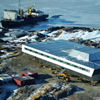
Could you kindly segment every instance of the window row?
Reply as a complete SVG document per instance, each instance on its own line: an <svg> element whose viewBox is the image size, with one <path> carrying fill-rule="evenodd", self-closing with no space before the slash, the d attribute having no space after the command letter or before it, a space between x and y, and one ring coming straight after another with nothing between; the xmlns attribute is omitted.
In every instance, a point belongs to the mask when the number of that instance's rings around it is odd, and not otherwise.
<svg viewBox="0 0 100 100"><path fill-rule="evenodd" d="M49 58L63 63L71 66L85 71L88 72L89 72L91 71L85 68L80 67L72 64L58 59L44 54L30 49L26 48L25 49L32 52L43 56Z"/></svg>

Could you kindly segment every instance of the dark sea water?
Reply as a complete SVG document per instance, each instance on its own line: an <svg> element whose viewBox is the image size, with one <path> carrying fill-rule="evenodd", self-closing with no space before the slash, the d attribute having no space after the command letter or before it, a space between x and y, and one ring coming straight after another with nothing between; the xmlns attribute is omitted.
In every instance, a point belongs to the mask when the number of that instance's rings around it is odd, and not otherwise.
<svg viewBox="0 0 100 100"><path fill-rule="evenodd" d="M96 28L100 28L100 0L21 0L21 9L22 7L25 11L26 9L30 4L32 7L32 4L36 3L36 8L40 10L44 11L44 12L49 14L49 20L46 22L42 22L37 25L35 27L31 26L21 28L23 29L36 29L34 30L42 29L54 26L83 26ZM18 7L18 1L20 0L0 0L0 19L2 18L3 14L3 10L6 9L17 9Z"/></svg>

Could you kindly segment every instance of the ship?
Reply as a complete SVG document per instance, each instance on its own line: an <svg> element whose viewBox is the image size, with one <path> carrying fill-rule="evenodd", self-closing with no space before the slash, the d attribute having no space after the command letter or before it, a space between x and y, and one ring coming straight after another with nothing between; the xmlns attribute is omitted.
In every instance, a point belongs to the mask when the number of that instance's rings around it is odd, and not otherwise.
<svg viewBox="0 0 100 100"><path fill-rule="evenodd" d="M9 10L5 9L4 11L4 15L2 21L1 19L1 23L2 27L7 28L12 28L24 26L31 25L36 25L38 22L47 20L47 19L49 15L48 14L44 14L44 12L39 10L37 10L34 8L34 4L32 7L28 7L26 11L22 11L24 10L19 8L16 10Z"/></svg>

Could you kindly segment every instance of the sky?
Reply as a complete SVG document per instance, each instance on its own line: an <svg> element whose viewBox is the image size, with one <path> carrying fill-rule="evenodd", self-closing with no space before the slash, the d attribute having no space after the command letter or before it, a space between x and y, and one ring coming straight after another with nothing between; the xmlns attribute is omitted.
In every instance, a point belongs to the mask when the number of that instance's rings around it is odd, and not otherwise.
<svg viewBox="0 0 100 100"><path fill-rule="evenodd" d="M60 1L56 0L21 0L21 9L22 7L25 11L26 9L27 8L29 3L27 2L30 2L31 7L32 5L32 4L36 3L36 8L43 11L48 14L49 14L49 18L48 22L42 23L39 24L39 27L43 27L60 26L84 26L88 27L99 28L100 26L100 0L58 0ZM17 9L18 7L18 0L0 0L0 19L2 19L3 14L3 10L6 9Z"/></svg>

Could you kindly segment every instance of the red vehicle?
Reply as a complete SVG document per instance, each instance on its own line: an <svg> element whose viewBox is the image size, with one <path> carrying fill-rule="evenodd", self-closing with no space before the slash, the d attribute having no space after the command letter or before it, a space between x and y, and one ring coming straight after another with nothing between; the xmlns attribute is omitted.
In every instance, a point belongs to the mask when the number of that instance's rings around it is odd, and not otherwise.
<svg viewBox="0 0 100 100"><path fill-rule="evenodd" d="M16 76L18 77L14 77L13 79L17 85L21 86L33 84L34 82L34 78L29 76Z"/></svg>
<svg viewBox="0 0 100 100"><path fill-rule="evenodd" d="M21 75L24 76L30 76L36 78L38 78L38 73L36 72L30 71L29 70L21 72Z"/></svg>

